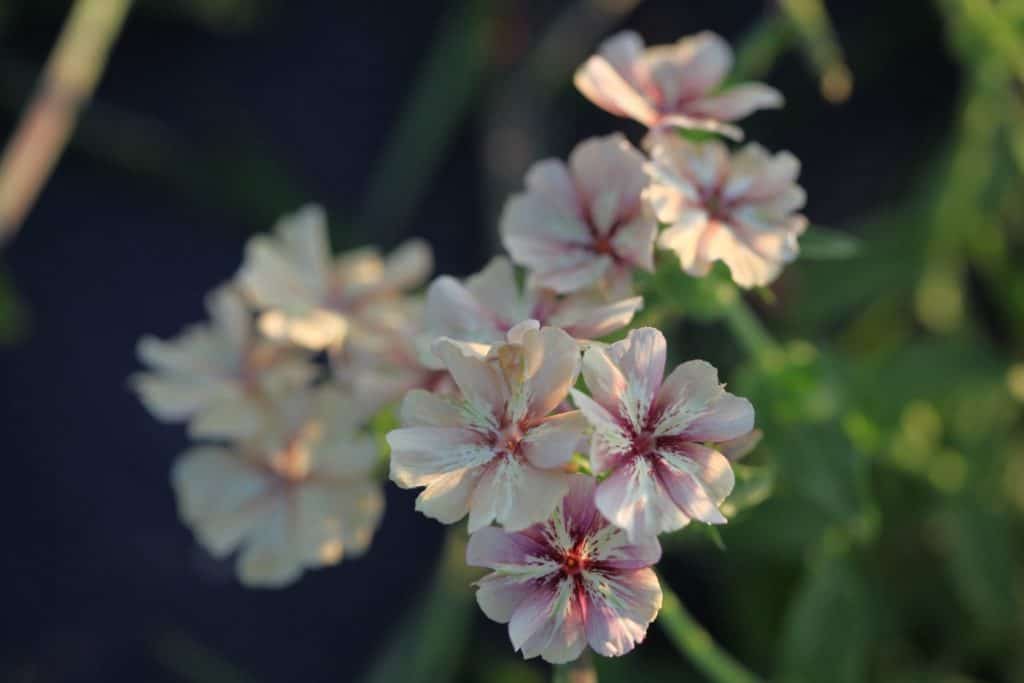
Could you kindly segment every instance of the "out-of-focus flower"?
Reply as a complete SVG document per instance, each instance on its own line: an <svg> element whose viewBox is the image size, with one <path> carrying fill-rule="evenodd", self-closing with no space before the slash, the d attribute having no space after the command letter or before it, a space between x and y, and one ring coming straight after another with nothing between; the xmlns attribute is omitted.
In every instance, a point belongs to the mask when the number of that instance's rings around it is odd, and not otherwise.
<svg viewBox="0 0 1024 683"><path fill-rule="evenodd" d="M228 285L212 291L205 300L211 322L191 326L174 339L165 341L147 335L139 341L137 352L140 360L150 367L152 371L135 375L131 382L147 409L157 418L166 421L189 421L189 430L193 437L244 438L258 431L262 418L262 403L264 394L300 390L311 382L317 371L304 354L261 339L254 333L252 315L237 292Z"/></svg>
<svg viewBox="0 0 1024 683"><path fill-rule="evenodd" d="M177 497L180 515L211 554L222 558L238 550L237 573L243 584L261 587L280 587L295 581L305 569L335 564L345 556L356 556L365 551L380 520L384 502L380 484L370 475L378 457L373 438L358 432L358 423L364 415L358 402L329 387L312 392L294 392L268 405L262 436L230 448L199 446L185 453L173 466L172 481Z"/></svg>
<svg viewBox="0 0 1024 683"><path fill-rule="evenodd" d="M524 320L533 319L544 325L559 327L576 339L587 340L602 337L629 324L635 313L643 304L643 297L626 295L595 288L560 298L551 290L529 285L522 292L517 284L514 269L506 257L494 257L483 270L462 282L450 276L441 276L433 281L427 291L425 314L426 332L423 337L424 346L439 337L446 336L457 340L493 344L502 341L510 328ZM438 365L434 358L430 365Z"/></svg>
<svg viewBox="0 0 1024 683"><path fill-rule="evenodd" d="M332 259L329 251L326 215L319 206L309 205L280 220L275 227L273 236L256 236L249 241L238 280L243 291L261 313L259 321L260 329L269 338L288 341L312 350L337 349L344 343L359 344L371 349L381 340L381 318L391 315L387 308L398 300L402 292L422 284L432 270L432 256L428 245L420 240L411 240L401 245L385 260L375 249L367 248L351 251Z"/></svg>
<svg viewBox="0 0 1024 683"><path fill-rule="evenodd" d="M719 383L716 369L704 361L691 361L681 364L663 381L667 345L661 332L651 327L632 331L626 339L604 348L589 347L584 355L582 372L591 396L572 390L573 399L593 428L590 455L592 472L608 475L597 488L596 505L610 522L625 529L633 539L679 529L693 519L714 524L726 522L718 507L734 487L734 476L728 459L703 442L723 442L745 434L753 428L754 412L749 401L726 392Z"/></svg>
<svg viewBox="0 0 1024 683"><path fill-rule="evenodd" d="M787 151L772 155L758 144L748 144L731 156L723 144L714 141L696 145L664 134L658 136L651 150L651 162L648 167L652 182L646 194L660 221L670 224L659 236L658 246L675 252L684 271L695 276L706 275L713 262L720 260L728 266L733 280L744 288L767 285L778 276L784 265L795 259L799 252L798 237L807 229L807 218L796 212L804 206L805 192L795 181L800 169L799 161Z"/></svg>
<svg viewBox="0 0 1024 683"><path fill-rule="evenodd" d="M424 307L421 299L409 297L403 301L388 307L389 316L379 316L377 329L382 332L379 342L372 350L359 345L350 345L329 355L333 376L338 383L365 404L370 411L400 400L409 390L416 388L444 391L451 386L450 377L439 363L435 368L423 364L422 344L424 337Z"/></svg>
<svg viewBox="0 0 1024 683"><path fill-rule="evenodd" d="M484 613L497 622L508 623L512 645L528 659L539 655L548 662L561 663L576 660L588 643L594 651L607 657L629 653L643 638L662 605L662 592L657 578L650 566L660 560L661 548L655 537L630 540L625 532L607 523L594 506L594 479L581 475L573 475L569 492L548 520L516 533L485 526L471 535L467 549L467 564L494 570L477 583L477 601Z"/></svg>
<svg viewBox="0 0 1024 683"><path fill-rule="evenodd" d="M530 269L536 284L562 294L592 287L604 279L625 277L635 268L653 271L653 246L658 223L641 197L648 181L644 173L644 157L620 133L600 138L593 138L580 143L570 155L568 166L555 158L533 164L525 178L526 192L514 196L506 203L500 222L502 241L514 261Z"/></svg>
<svg viewBox="0 0 1024 683"><path fill-rule="evenodd" d="M596 105L615 115L634 119L652 129L671 127L709 131L741 139L742 130L725 122L736 121L760 109L782 107L783 97L776 89L761 83L746 83L715 93L734 64L732 50L720 36L711 32L703 32L682 38L676 44L645 47L642 38L633 31L623 31L609 38L601 45L597 54L590 57L576 72L574 82L579 91Z"/></svg>
<svg viewBox="0 0 1024 683"><path fill-rule="evenodd" d="M547 517L565 493L569 477L564 468L574 453L584 447L586 423L577 410L548 416L565 398L579 371L579 346L565 331L550 327L539 329L533 320L510 329L506 343L492 347L462 343L446 338L436 340L433 350L447 368L462 394L460 400L415 389L406 396L402 408L403 428L391 431L386 437L391 449L390 478L402 488L425 487L416 500L416 508L428 516L444 523L454 523L469 513L469 529L473 531L496 521L509 529L522 529Z"/></svg>

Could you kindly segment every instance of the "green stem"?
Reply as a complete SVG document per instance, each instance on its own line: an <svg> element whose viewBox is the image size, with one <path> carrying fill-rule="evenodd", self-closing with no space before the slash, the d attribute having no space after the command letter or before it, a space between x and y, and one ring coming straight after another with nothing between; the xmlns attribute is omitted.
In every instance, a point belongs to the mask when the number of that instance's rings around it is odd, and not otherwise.
<svg viewBox="0 0 1024 683"><path fill-rule="evenodd" d="M747 670L729 654L717 645L706 630L687 611L679 599L662 578L663 603L657 622L682 655L714 683L759 683L759 678Z"/></svg>
<svg viewBox="0 0 1024 683"><path fill-rule="evenodd" d="M733 302L725 306L723 310L723 318L730 330L748 353L754 358L763 362L767 357L779 351L778 344L745 300L737 293Z"/></svg>
<svg viewBox="0 0 1024 683"><path fill-rule="evenodd" d="M564 664L552 665L552 683L597 683L598 679L590 650L585 650L581 656L576 661Z"/></svg>

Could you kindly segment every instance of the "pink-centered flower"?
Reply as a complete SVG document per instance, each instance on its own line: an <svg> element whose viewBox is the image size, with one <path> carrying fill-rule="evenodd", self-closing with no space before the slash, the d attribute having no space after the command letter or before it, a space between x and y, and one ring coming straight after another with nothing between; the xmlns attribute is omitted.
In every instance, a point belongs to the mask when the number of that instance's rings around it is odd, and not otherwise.
<svg viewBox="0 0 1024 683"><path fill-rule="evenodd" d="M734 487L734 475L728 458L706 444L726 441L748 433L753 428L754 411L748 400L729 394L718 381L717 371L705 361L691 361L681 364L663 381L666 358L665 336L651 327L631 331L627 338L606 348L591 347L585 352L582 372L591 396L572 390L573 399L593 428L590 455L592 472L609 475L599 484L595 500L604 517L636 538L672 531L685 526L692 519L714 524L726 522L718 507Z"/></svg>
<svg viewBox="0 0 1024 683"><path fill-rule="evenodd" d="M204 547L216 557L226 557L237 551L237 574L244 584L261 587L279 587L294 582L305 569L335 564L345 556L356 556L365 551L381 518L384 501L380 485L371 474L378 457L374 439L358 430L362 414L360 403L328 387L311 392L294 392L266 404L262 434L232 447L198 446L185 453L174 465L172 479L181 518L188 524Z"/></svg>
<svg viewBox="0 0 1024 683"><path fill-rule="evenodd" d="M415 389L407 394L402 407L403 427L386 435L391 449L390 479L403 488L425 487L416 500L416 509L444 523L454 523L469 513L469 529L473 531L496 521L508 529L520 529L547 518L564 494L569 480L565 468L574 452L584 448L586 423L578 411L548 415L563 402L579 371L579 346L565 331L550 327L539 329L533 320L509 330L507 342L493 347L466 344L443 338L435 342L433 350L447 368L462 394L458 399Z"/></svg>
<svg viewBox="0 0 1024 683"><path fill-rule="evenodd" d="M231 286L222 286L209 294L205 300L211 321L189 327L177 337L166 341L150 336L143 337L138 343L137 355L152 370L132 376L131 383L149 412L159 419L171 422L188 421L190 434L195 437L222 438L243 438L256 432L261 426L263 395L301 390L313 380L317 371L304 354L261 339L254 329L252 314L238 293Z"/></svg>
<svg viewBox="0 0 1024 683"><path fill-rule="evenodd" d="M486 526L471 535L467 549L467 564L494 570L477 583L477 601L485 615L499 623L508 623L512 645L528 659L539 655L548 662L561 663L576 660L588 643L597 654L616 657L630 651L642 640L661 607L662 595L658 579L650 567L660 559L661 549L656 537L630 540L622 530L608 523L594 506L594 479L581 475L574 475L567 495L548 520L517 533Z"/></svg>
<svg viewBox="0 0 1024 683"><path fill-rule="evenodd" d="M784 99L776 89L761 83L745 83L716 92L733 66L733 51L720 36L711 32L704 32L682 38L676 44L645 47L642 38L633 31L623 31L609 38L576 72L574 82L579 91L595 104L614 115L631 118L653 129L672 127L710 131L741 140L742 130L725 122L736 121L760 109L781 107Z"/></svg>
<svg viewBox="0 0 1024 683"><path fill-rule="evenodd" d="M722 261L730 268L732 280L746 288L770 284L786 264L794 260L799 252L798 238L806 229L808 221L799 211L805 204L805 191L795 182L800 169L799 161L787 151L772 155L759 145L750 143L731 155L724 145L716 141L699 144L664 135L658 136L651 150L651 163L647 166L652 180L646 195L661 222L670 224L659 236L658 245L676 253L685 272L697 276L706 275L714 261Z"/></svg>
<svg viewBox="0 0 1024 683"><path fill-rule="evenodd" d="M391 315L389 307L399 300L404 291L417 287L427 278L432 267L432 256L429 246L421 240L411 240L401 245L385 259L373 248L357 249L332 258L329 246L326 215L321 207L310 205L278 221L272 236L256 236L249 241L238 279L241 288L260 312L259 329L269 338L288 341L299 346L315 350L338 349L344 344L356 344L372 349L388 331L385 319Z"/></svg>
<svg viewBox="0 0 1024 683"><path fill-rule="evenodd" d="M492 259L484 269L462 282L450 276L440 276L432 282L427 291L424 319L426 330L422 340L428 344L438 337L447 336L458 340L491 344L501 342L510 328L525 320L536 320L543 326L559 327L578 340L599 338L628 325L643 303L642 297L595 288L560 297L551 290L529 285L521 290L517 283L514 270L507 258L499 256ZM424 354L430 363L435 366L437 361Z"/></svg>
<svg viewBox="0 0 1024 683"><path fill-rule="evenodd" d="M500 222L502 241L514 261L530 269L535 283L559 293L573 292L591 287L606 279L625 277L635 268L653 271L653 247L658 223L641 197L647 181L644 171L644 157L620 133L600 138L592 138L579 144L570 155L568 166L558 159L547 159L534 164L525 176L526 192L514 196L506 203Z"/></svg>

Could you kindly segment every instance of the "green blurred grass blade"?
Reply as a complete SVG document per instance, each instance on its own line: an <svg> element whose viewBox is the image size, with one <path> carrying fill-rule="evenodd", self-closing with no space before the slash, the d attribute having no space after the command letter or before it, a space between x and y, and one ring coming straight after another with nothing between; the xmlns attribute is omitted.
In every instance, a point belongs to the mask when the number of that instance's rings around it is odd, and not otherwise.
<svg viewBox="0 0 1024 683"><path fill-rule="evenodd" d="M778 13L771 13L760 20L750 30L737 41L735 65L728 78L728 83L732 84L762 78L772 69L779 57L787 51L795 44L797 35L791 21L786 17Z"/></svg>
<svg viewBox="0 0 1024 683"><path fill-rule="evenodd" d="M860 240L850 234L837 230L820 226L813 226L799 239L800 249L800 258L814 260L844 260L856 257L860 253L862 244Z"/></svg>
<svg viewBox="0 0 1024 683"><path fill-rule="evenodd" d="M172 631L161 636L156 643L156 657L166 668L188 683L256 683L257 679L240 669L234 664L187 634L179 631Z"/></svg>
<svg viewBox="0 0 1024 683"><path fill-rule="evenodd" d="M480 573L465 564L466 537L460 525L448 532L437 575L428 593L413 612L406 617L397 630L375 656L372 668L363 679L363 683L442 683L455 680L463 664L473 616L475 600L470 584Z"/></svg>
<svg viewBox="0 0 1024 683"><path fill-rule="evenodd" d="M853 76L846 63L834 29L823 0L781 0L781 9L791 22L798 36L805 55L818 76L820 89L823 97L830 102L837 103L848 100L853 88Z"/></svg>
<svg viewBox="0 0 1024 683"><path fill-rule="evenodd" d="M381 241L401 233L424 193L454 135L456 126L461 123L489 66L488 42L493 5L483 0L466 0L446 17L419 73L396 127L371 174L357 225Z"/></svg>

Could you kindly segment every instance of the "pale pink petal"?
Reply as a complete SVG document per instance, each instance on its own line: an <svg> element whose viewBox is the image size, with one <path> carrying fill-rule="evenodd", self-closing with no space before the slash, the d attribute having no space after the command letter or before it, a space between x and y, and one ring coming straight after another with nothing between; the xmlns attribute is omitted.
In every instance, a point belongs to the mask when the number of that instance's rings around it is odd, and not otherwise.
<svg viewBox="0 0 1024 683"><path fill-rule="evenodd" d="M613 471L597 488L595 503L605 518L617 526L626 530L631 540L635 540L676 530L688 524L689 518L676 504L665 489L650 462L643 457L637 457Z"/></svg>
<svg viewBox="0 0 1024 683"><path fill-rule="evenodd" d="M493 313L484 307L468 288L451 276L440 276L433 281L427 289L424 318L433 336L446 336L469 341L480 341L487 342L500 340L502 335L496 324Z"/></svg>
<svg viewBox="0 0 1024 683"><path fill-rule="evenodd" d="M250 535L246 545L239 555L237 563L237 570L240 581L249 586L259 588L279 588L292 583L299 578L303 570L302 556L294 535L290 533L290 518L287 502L283 499L277 499L273 514Z"/></svg>
<svg viewBox="0 0 1024 683"><path fill-rule="evenodd" d="M546 159L535 163L528 169L524 181L525 187L529 193L534 193L540 197L551 207L561 214L583 220L583 216L578 200L576 189L567 167L560 159Z"/></svg>
<svg viewBox="0 0 1024 683"><path fill-rule="evenodd" d="M368 546L383 514L384 501L380 485L371 481L354 481L340 484L331 484L324 482L306 482L295 494L292 527L299 553L307 568L337 564L345 557L359 556Z"/></svg>
<svg viewBox="0 0 1024 683"><path fill-rule="evenodd" d="M571 460L574 452L584 451L587 447L586 431L589 423L578 410L550 416L528 431L520 443L521 453L535 466L542 469L548 469L562 466Z"/></svg>
<svg viewBox="0 0 1024 683"><path fill-rule="evenodd" d="M486 444L480 434L472 430L459 428L411 427L394 430L388 433L387 440L392 450L390 461L390 478L401 487L408 488L426 485L439 475L463 469L477 467L490 461L495 455L492 447Z"/></svg>
<svg viewBox="0 0 1024 683"><path fill-rule="evenodd" d="M582 373L591 397L596 402L613 416L624 416L622 409L622 402L627 390L627 380L614 361L610 358L607 350L598 346L589 346L584 353L582 364Z"/></svg>
<svg viewBox="0 0 1024 683"><path fill-rule="evenodd" d="M721 504L733 490L735 483L734 474L729 460L717 450L697 443L684 443L660 452L667 463L677 470L682 470L692 474L699 482L715 505Z"/></svg>
<svg viewBox="0 0 1024 683"><path fill-rule="evenodd" d="M495 570L504 570L518 565L525 567L534 563L531 558L543 557L545 547L526 535L519 533L511 533L500 528L486 525L469 536L466 553L466 562L469 566L486 567Z"/></svg>
<svg viewBox="0 0 1024 683"><path fill-rule="evenodd" d="M444 524L452 524L463 518L469 511L470 501L484 468L478 467L452 471L433 478L416 499L415 509L423 514Z"/></svg>
<svg viewBox="0 0 1024 683"><path fill-rule="evenodd" d="M617 573L613 576L591 573L587 575L587 595L589 602L586 623L587 638L594 651L604 656L619 656L630 651L645 638L648 625L655 619L662 603L662 594L657 577L651 569L645 568L631 572Z"/></svg>
<svg viewBox="0 0 1024 683"><path fill-rule="evenodd" d="M431 246L423 239L411 239L402 243L389 254L384 263L384 271L381 276L381 284L391 290L406 290L420 286L429 276L433 268L433 256Z"/></svg>
<svg viewBox="0 0 1024 683"><path fill-rule="evenodd" d="M683 433L695 419L704 414L712 403L725 393L718 380L717 370L707 362L700 360L692 360L679 365L665 380L658 393L652 408L652 415L656 415L655 432L657 436L677 435Z"/></svg>
<svg viewBox="0 0 1024 683"><path fill-rule="evenodd" d="M552 579L537 586L526 599L515 609L509 622L509 633L514 649L523 651L524 658L537 657L550 641L556 617L556 610L560 600L566 600L571 593L571 581ZM528 642L531 646L530 651L523 648Z"/></svg>
<svg viewBox="0 0 1024 683"><path fill-rule="evenodd" d="M408 426L421 426L450 427L467 426L465 416L457 403L451 398L426 391L422 389L413 389L406 394L403 400L400 412L402 424Z"/></svg>
<svg viewBox="0 0 1024 683"><path fill-rule="evenodd" d="M215 556L222 557L233 551L267 516L271 509L273 481L260 470L223 448L208 446L194 448L180 457L172 468L171 479L176 496L179 515L191 528L206 548Z"/></svg>
<svg viewBox="0 0 1024 683"><path fill-rule="evenodd" d="M682 102L703 95L721 83L732 66L733 58L731 49L726 41L713 32L706 31L679 39L673 46L657 46L647 49L641 61L642 67L659 90L662 106L668 110L674 110Z"/></svg>
<svg viewBox="0 0 1024 683"><path fill-rule="evenodd" d="M705 412L691 422L685 430L686 436L696 441L709 441L713 442L726 441L745 434L753 429L755 416L753 406L747 399L723 391L722 396L712 403Z"/></svg>
<svg viewBox="0 0 1024 683"><path fill-rule="evenodd" d="M527 365L524 369L524 388L527 393L527 418L533 420L542 419L564 401L570 388L576 381L580 367L580 354L579 347L573 338L561 329L554 327L546 327L529 335L524 347L528 351L525 355Z"/></svg>
<svg viewBox="0 0 1024 683"><path fill-rule="evenodd" d="M487 617L499 623L508 623L517 608L532 595L536 589L530 581L524 581L517 577L491 574L476 582L476 600L481 609Z"/></svg>
<svg viewBox="0 0 1024 683"><path fill-rule="evenodd" d="M632 72L638 60L642 56L645 45L641 36L633 30L623 30L605 39L598 48L598 53L604 58L621 74L629 81L632 77Z"/></svg>
<svg viewBox="0 0 1024 683"><path fill-rule="evenodd" d="M620 399L638 429L644 428L647 415L662 381L665 366L667 346L664 336L658 329L648 327L631 330L626 339L612 344L608 350L609 357L618 367L625 378L627 385L626 390Z"/></svg>
<svg viewBox="0 0 1024 683"><path fill-rule="evenodd" d="M547 644L540 652L541 659L552 664L562 664L576 660L580 655L587 645L587 641L583 610L577 590L571 586L566 590L571 590L567 600L559 604L557 612ZM533 642L527 642L523 648L524 657L529 657L533 649Z"/></svg>
<svg viewBox="0 0 1024 683"><path fill-rule="evenodd" d="M671 500L687 517L711 524L724 524L727 520L718 509L715 493L706 487L699 475L704 472L701 464L662 449L658 454L662 460L655 467L657 476ZM711 465L713 475L718 486L724 489L727 482L730 492L732 487L732 471L723 455L716 454L725 464L724 471L717 461Z"/></svg>
<svg viewBox="0 0 1024 683"><path fill-rule="evenodd" d="M648 215L647 211L642 211L634 219L619 227L611 241L612 246L617 256L628 264L650 272L654 272L654 246L658 225L653 215Z"/></svg>
<svg viewBox="0 0 1024 683"><path fill-rule="evenodd" d="M729 268L732 279L739 286L746 289L768 285L775 280L781 271L784 262L769 259L738 238L730 229L720 228L709 233L706 242L705 259L710 262L719 260L724 262Z"/></svg>
<svg viewBox="0 0 1024 683"><path fill-rule="evenodd" d="M640 197L647 184L643 155L620 134L616 133L605 137L587 139L577 145L570 155L569 164L574 179L583 199L590 207L590 220L599 233L606 234L619 222L631 220L640 210Z"/></svg>
<svg viewBox="0 0 1024 683"><path fill-rule="evenodd" d="M212 291L205 299L205 306L210 315L211 321L222 336L236 349L241 353L249 342L252 329L252 313L246 305L240 293L234 286L224 285Z"/></svg>
<svg viewBox="0 0 1024 683"><path fill-rule="evenodd" d="M490 261L484 269L467 279L465 285L480 304L484 310L496 315L498 322L505 324L513 324L531 317L519 290L514 269L510 261L505 256L497 256ZM478 326L486 321L478 321ZM494 341L500 341L499 336Z"/></svg>
<svg viewBox="0 0 1024 683"><path fill-rule="evenodd" d="M801 165L798 159L788 151L783 151L773 155L757 143L749 143L736 152L731 162L731 168L725 188L724 196L731 201L741 197L746 201L759 201L771 197L784 191L795 182L799 174Z"/></svg>
<svg viewBox="0 0 1024 683"><path fill-rule="evenodd" d="M203 409L198 411L189 423L189 436L198 439L226 439L243 440L255 436L262 429L267 418L266 410L258 400L239 391L232 395L213 401Z"/></svg>
<svg viewBox="0 0 1024 683"><path fill-rule="evenodd" d="M471 533L495 521L509 530L519 530L546 519L562 499L568 487L568 474L560 471L540 470L525 461L514 456L504 456L491 461L472 495L469 523L469 529Z"/></svg>
<svg viewBox="0 0 1024 683"><path fill-rule="evenodd" d="M784 98L778 90L767 85L759 83L745 83L733 87L718 95L704 97L685 106L686 114L706 117L722 121L734 121L745 117L758 110L780 108L784 103Z"/></svg>
<svg viewBox="0 0 1024 683"><path fill-rule="evenodd" d="M620 418L611 413L591 398L574 389L571 393L575 404L581 411L593 430L591 441L589 456L592 471L601 474L613 468L621 457L631 452L632 439Z"/></svg>
<svg viewBox="0 0 1024 683"><path fill-rule="evenodd" d="M474 356L466 352L465 348L450 339L442 338L433 343L432 350L445 365L465 398L482 419L496 420L498 412L506 400L504 382L496 370L483 358Z"/></svg>
<svg viewBox="0 0 1024 683"><path fill-rule="evenodd" d="M658 239L658 247L674 252L679 260L681 268L689 274L699 277L706 275L710 269L710 263L701 251L701 239L708 229L708 216L703 210L685 210L679 214L678 221L663 230Z"/></svg>
<svg viewBox="0 0 1024 683"><path fill-rule="evenodd" d="M593 285L601 280L613 268L613 261L609 256L588 251L576 251L567 253L549 268L535 270L532 275L532 282L560 293L571 293Z"/></svg>
<svg viewBox="0 0 1024 683"><path fill-rule="evenodd" d="M594 104L617 116L631 118L647 126L653 125L657 119L657 113L653 106L624 78L608 60L601 56L593 55L575 72L573 81L577 89Z"/></svg>
<svg viewBox="0 0 1024 683"><path fill-rule="evenodd" d="M631 297L610 303L601 303L595 296L584 294L576 294L562 299L547 321L551 325L562 328L576 339L598 339L626 326L631 322L636 312L643 307L643 297Z"/></svg>

